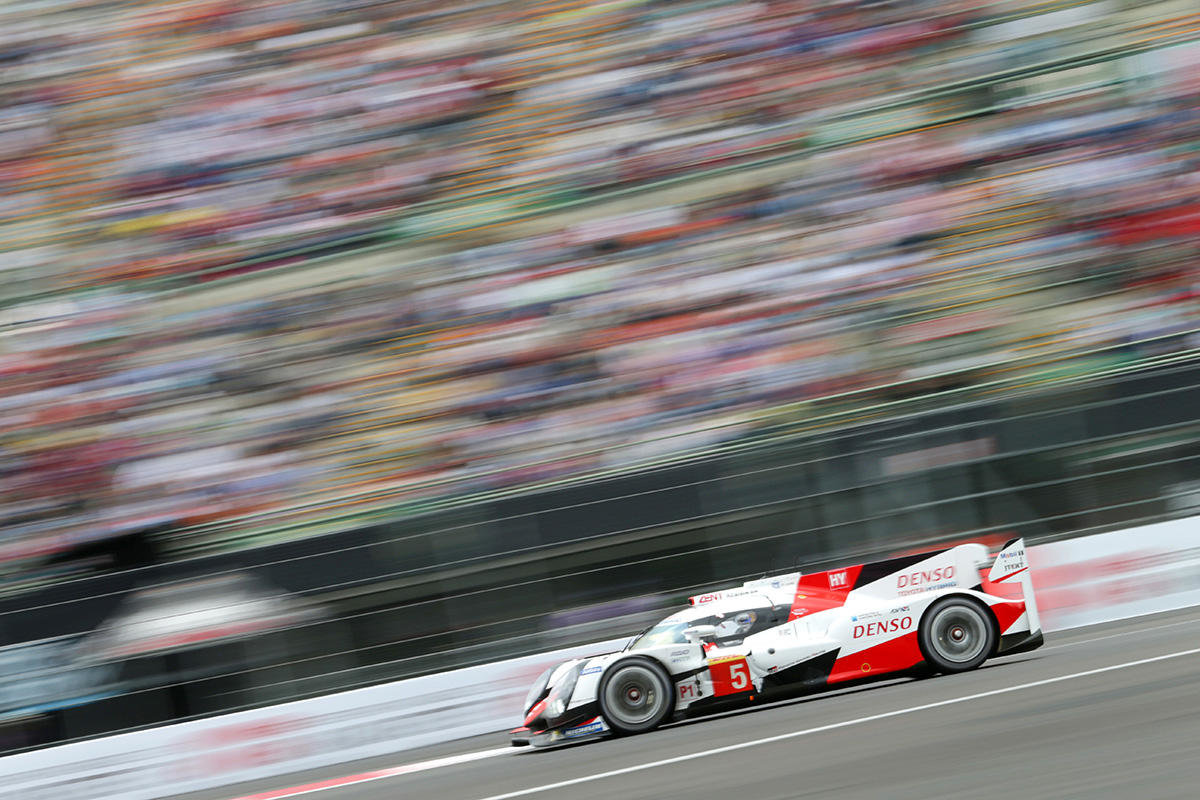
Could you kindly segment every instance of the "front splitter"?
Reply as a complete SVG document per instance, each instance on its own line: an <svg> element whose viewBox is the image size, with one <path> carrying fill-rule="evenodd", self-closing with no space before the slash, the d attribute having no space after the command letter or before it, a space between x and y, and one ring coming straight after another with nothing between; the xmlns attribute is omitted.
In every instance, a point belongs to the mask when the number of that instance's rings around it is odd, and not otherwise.
<svg viewBox="0 0 1200 800"><path fill-rule="evenodd" d="M609 729L601 718L597 717L586 722L564 729L553 729L542 731L533 731L526 728L519 728L510 732L510 741L513 746L521 746L544 747L567 744L601 738L609 733Z"/></svg>

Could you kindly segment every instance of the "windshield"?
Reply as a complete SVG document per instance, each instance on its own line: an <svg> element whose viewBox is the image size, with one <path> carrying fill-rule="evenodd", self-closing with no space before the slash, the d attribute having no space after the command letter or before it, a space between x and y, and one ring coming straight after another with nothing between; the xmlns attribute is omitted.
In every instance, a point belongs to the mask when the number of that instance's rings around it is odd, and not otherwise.
<svg viewBox="0 0 1200 800"><path fill-rule="evenodd" d="M665 620L646 631L630 644L629 649L642 649L674 644L688 644L682 633L692 624L684 621Z"/></svg>

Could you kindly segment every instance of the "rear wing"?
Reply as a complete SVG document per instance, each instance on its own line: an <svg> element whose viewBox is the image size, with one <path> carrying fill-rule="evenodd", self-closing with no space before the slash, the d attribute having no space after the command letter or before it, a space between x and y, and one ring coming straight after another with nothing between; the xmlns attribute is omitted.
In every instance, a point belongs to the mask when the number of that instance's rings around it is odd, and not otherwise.
<svg viewBox="0 0 1200 800"><path fill-rule="evenodd" d="M987 575L987 581L984 587L985 591L997 591L998 587L1019 587L1028 618L1030 631L1035 633L1041 631L1040 617L1037 606L1025 542L1022 537L1009 542L997 554Z"/></svg>

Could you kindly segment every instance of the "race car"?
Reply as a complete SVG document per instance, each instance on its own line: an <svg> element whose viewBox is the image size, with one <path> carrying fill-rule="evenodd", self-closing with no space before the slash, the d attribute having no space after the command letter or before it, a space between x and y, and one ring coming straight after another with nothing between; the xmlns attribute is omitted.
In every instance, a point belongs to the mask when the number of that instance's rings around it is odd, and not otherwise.
<svg viewBox="0 0 1200 800"><path fill-rule="evenodd" d="M969 543L943 550L808 574L794 573L744 582L740 587L692 596L688 606L638 635L620 652L567 661L543 672L528 693L524 707L524 725L510 733L513 745L547 746L603 736L642 733L673 719L860 681L909 673L956 673L976 668L990 657L1033 650L1044 642L1023 539L1015 539L993 556L983 544Z"/></svg>

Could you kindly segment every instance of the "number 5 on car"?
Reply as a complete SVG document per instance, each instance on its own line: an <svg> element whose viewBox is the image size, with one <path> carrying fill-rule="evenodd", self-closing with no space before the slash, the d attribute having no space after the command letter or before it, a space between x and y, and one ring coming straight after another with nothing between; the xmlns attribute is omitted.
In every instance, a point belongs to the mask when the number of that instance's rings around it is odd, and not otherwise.
<svg viewBox="0 0 1200 800"><path fill-rule="evenodd" d="M717 697L754 690L750 677L749 667L744 656L739 655L713 659L708 662L713 684L713 694Z"/></svg>

